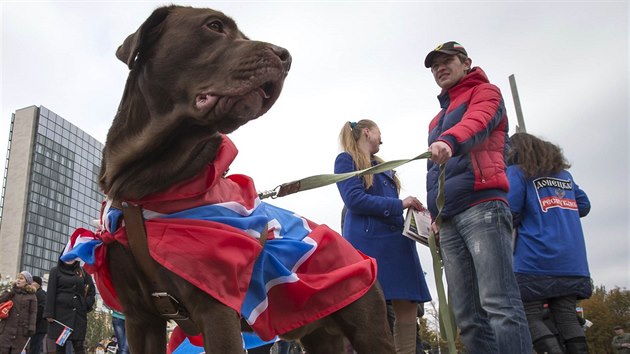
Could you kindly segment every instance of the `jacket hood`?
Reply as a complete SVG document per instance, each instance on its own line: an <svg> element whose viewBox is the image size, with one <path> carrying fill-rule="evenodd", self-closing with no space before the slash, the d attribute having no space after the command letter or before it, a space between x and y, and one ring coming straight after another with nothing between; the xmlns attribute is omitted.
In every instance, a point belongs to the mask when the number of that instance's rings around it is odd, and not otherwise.
<svg viewBox="0 0 630 354"><path fill-rule="evenodd" d="M22 288L18 288L14 283L13 288L13 290L17 293L21 293L34 294L37 290L35 287L29 284L26 285Z"/></svg>
<svg viewBox="0 0 630 354"><path fill-rule="evenodd" d="M489 83L489 79L483 70L479 67L473 67L456 85L446 91L442 91L438 97L438 99L441 103L442 108L447 107L448 105L448 101L456 97L463 92L464 92L471 88L479 85L483 83Z"/></svg>

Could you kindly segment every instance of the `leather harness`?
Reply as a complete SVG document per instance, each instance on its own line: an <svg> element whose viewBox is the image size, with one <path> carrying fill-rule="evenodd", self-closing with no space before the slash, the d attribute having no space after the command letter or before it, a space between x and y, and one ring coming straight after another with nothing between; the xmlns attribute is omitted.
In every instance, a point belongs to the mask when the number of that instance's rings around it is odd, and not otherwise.
<svg viewBox="0 0 630 354"><path fill-rule="evenodd" d="M195 335L200 332L197 326L189 317L189 311L185 308L184 304L166 291L167 287L159 276L156 262L150 254L142 210L140 206L126 202L114 203L113 204L122 210L125 223L126 231L129 247L136 264L140 267L141 272L149 279L151 288L151 294L154 306L157 311L164 319L176 321L179 326L188 334ZM266 236L259 239L261 246L265 246L266 240Z"/></svg>
<svg viewBox="0 0 630 354"><path fill-rule="evenodd" d="M144 274L149 279L151 286L151 295L155 308L162 317L168 320L183 321L189 321L189 313L181 302L166 291L167 288L160 277L155 260L151 256L149 252L148 242L141 207L125 202L120 203L125 223L126 231L129 247L136 263Z"/></svg>

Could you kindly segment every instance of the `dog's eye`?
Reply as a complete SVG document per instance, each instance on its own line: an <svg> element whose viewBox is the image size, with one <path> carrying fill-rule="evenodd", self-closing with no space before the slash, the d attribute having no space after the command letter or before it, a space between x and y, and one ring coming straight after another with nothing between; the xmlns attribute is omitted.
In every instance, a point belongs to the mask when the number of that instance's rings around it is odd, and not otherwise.
<svg viewBox="0 0 630 354"><path fill-rule="evenodd" d="M214 20L205 25L209 28L209 29L215 32L220 33L224 33L224 25L221 21L217 20Z"/></svg>

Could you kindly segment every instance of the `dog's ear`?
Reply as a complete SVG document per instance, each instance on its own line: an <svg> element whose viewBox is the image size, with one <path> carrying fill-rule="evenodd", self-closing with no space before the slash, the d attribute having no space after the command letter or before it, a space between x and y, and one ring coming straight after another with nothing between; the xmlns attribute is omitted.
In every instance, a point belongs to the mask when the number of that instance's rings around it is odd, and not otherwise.
<svg viewBox="0 0 630 354"><path fill-rule="evenodd" d="M133 69L135 63L138 57L142 55L142 51L147 49L146 48L158 37L154 34L158 34L160 25L166 18L173 6L168 7L162 7L155 10L149 17L139 28L136 32L130 35L126 38L121 46L119 46L116 52L116 57L123 62L127 64L129 69Z"/></svg>

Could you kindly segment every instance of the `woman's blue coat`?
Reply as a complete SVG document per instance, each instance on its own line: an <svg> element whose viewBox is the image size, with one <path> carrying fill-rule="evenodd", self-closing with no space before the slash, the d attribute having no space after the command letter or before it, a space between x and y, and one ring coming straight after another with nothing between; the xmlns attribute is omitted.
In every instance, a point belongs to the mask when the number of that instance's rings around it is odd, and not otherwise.
<svg viewBox="0 0 630 354"><path fill-rule="evenodd" d="M384 291L386 300L400 299L421 302L429 302L431 298L425 279L416 248L416 242L402 235L404 221L402 202L399 198L397 189L393 177L393 170L374 175L374 184L366 191L362 178L354 177L336 184L347 209L343 227L343 236L356 248L365 254L376 259L378 268L378 279ZM356 171L351 155L345 152L338 155L335 162L334 173L340 173Z"/></svg>

